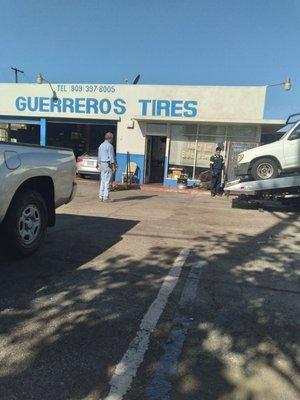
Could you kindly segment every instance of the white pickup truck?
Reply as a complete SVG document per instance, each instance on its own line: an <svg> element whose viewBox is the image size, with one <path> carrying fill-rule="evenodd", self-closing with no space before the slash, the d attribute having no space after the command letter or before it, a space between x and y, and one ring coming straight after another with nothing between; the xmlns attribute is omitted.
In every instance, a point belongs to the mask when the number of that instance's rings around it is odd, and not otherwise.
<svg viewBox="0 0 300 400"><path fill-rule="evenodd" d="M76 167L75 158L72 150L27 145L4 143L0 143L0 242L3 247L15 256L26 256L32 254L40 245L45 237L48 226L55 226L55 209L60 206L69 202L73 199L76 189L75 177Z"/></svg>
<svg viewBox="0 0 300 400"><path fill-rule="evenodd" d="M288 118L286 126L292 125L281 138L281 139L272 143L250 149L239 154L237 160L237 165L235 172L237 176L250 176L255 180L261 180L277 178L281 172L293 172L300 171L300 127L299 114L293 114ZM298 117L298 121L292 122L294 117Z"/></svg>

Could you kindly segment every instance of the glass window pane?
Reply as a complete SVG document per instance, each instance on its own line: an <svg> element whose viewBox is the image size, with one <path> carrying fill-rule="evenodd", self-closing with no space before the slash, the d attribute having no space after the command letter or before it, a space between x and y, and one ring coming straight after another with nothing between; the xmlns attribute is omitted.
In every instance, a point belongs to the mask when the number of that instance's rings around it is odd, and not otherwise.
<svg viewBox="0 0 300 400"><path fill-rule="evenodd" d="M183 138L185 139L184 140L174 139L171 138L170 147L170 156L169 154L170 163L181 165L193 165L194 161L195 147L195 141L196 137L194 136L187 136Z"/></svg>
<svg viewBox="0 0 300 400"><path fill-rule="evenodd" d="M213 155L217 146L221 147L223 149L225 148L226 134L226 126L222 125L215 125L207 126L203 125L199 127L199 131L197 151L196 167L200 168L205 169L209 168L209 163L211 155Z"/></svg>
<svg viewBox="0 0 300 400"><path fill-rule="evenodd" d="M197 147L197 151L196 166L199 167L205 168L209 168L210 158L215 152L216 147L220 144L217 142L210 140L200 140L202 141L198 141Z"/></svg>
<svg viewBox="0 0 300 400"><path fill-rule="evenodd" d="M0 141L8 141L8 129L7 124L0 124Z"/></svg>
<svg viewBox="0 0 300 400"><path fill-rule="evenodd" d="M228 136L228 140L233 139L248 140L246 141L253 140L257 140L257 136L258 130L256 126L231 125L233 126L228 126L227 134Z"/></svg>
<svg viewBox="0 0 300 400"><path fill-rule="evenodd" d="M167 124L149 123L147 123L147 132L150 133L167 133Z"/></svg>
<svg viewBox="0 0 300 400"><path fill-rule="evenodd" d="M1 124L0 129L0 141L5 141L18 143L33 144L40 144L40 125L20 124L15 124Z"/></svg>
<svg viewBox="0 0 300 400"><path fill-rule="evenodd" d="M203 125L199 127L199 132L197 148L197 152L195 174L195 179L200 179L200 174L203 172L208 170L210 165L210 158L215 152L216 147L220 146L223 150L225 149L226 135L226 126L222 125L215 125L207 126ZM223 154L224 157L224 151Z"/></svg>
<svg viewBox="0 0 300 400"><path fill-rule="evenodd" d="M225 138L226 132L226 126L224 125L200 125L199 128L199 135L213 136L217 135L218 136L224 136Z"/></svg>
<svg viewBox="0 0 300 400"><path fill-rule="evenodd" d="M197 125L193 125L187 124L186 125L180 124L173 124L175 125L171 125L171 136L175 138L176 137L182 137L188 135L196 135L197 133Z"/></svg>
<svg viewBox="0 0 300 400"><path fill-rule="evenodd" d="M235 141L230 141L228 151L228 159L227 172L226 170L227 175L227 179L230 181L236 179L235 169L237 165L237 158L240 153L249 149L251 149L257 146L258 144L254 142L249 142L241 141L243 142Z"/></svg>
<svg viewBox="0 0 300 400"><path fill-rule="evenodd" d="M289 137L288 140L296 140L300 138L300 127L299 127L295 129Z"/></svg>
<svg viewBox="0 0 300 400"><path fill-rule="evenodd" d="M193 175L193 170L194 162L196 141L197 125L181 125L172 125L171 128L170 149L169 154L169 166L168 177L176 178L180 172L187 174L190 179Z"/></svg>
<svg viewBox="0 0 300 400"><path fill-rule="evenodd" d="M194 162L195 149L196 135L192 135L180 134L179 132L171 135L170 146L169 163L173 164L185 166L193 166Z"/></svg>

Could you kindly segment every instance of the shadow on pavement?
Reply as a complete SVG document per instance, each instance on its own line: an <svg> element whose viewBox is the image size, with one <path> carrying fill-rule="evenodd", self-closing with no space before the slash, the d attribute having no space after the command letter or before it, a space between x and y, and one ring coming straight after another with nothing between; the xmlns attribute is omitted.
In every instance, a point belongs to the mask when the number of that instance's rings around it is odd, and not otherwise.
<svg viewBox="0 0 300 400"><path fill-rule="evenodd" d="M194 239L197 244L193 246L189 263L195 263L208 251L212 253L206 256L206 262L201 273L196 303L193 308L193 316L183 350L179 359L177 372L167 377L172 386L168 399L177 400L294 400L300 399L300 375L299 362L300 340L300 307L299 300L300 292L299 275L300 219L298 214L283 215L274 213L278 220L272 227L254 236L233 232L219 233L207 231ZM164 316L160 321L144 362L145 368L138 375L133 389L125 399L131 400L148 399L145 390L151 381L173 326L170 319ZM155 248L151 252L165 256L173 249ZM182 310L183 316L187 310Z"/></svg>
<svg viewBox="0 0 300 400"><path fill-rule="evenodd" d="M178 252L177 248L153 247L147 257L137 260L132 259L130 251L108 258L100 268L98 255L119 241L138 222L105 218L93 218L64 215L59 218L57 227L51 231L46 245L36 256L16 264L1 260L0 309L0 334L4 338L0 366L0 399L7 400L20 399L98 399L106 394L114 365L119 361L138 328L142 316L153 300L167 271L163 266L171 263ZM253 237L245 234L205 232L193 244L192 253L195 258L212 251L202 272L194 315L176 376L171 379L175 389L170 398L174 400L207 400L296 399L300 397L297 375L299 371L296 354L299 343L299 288L297 270L299 262L299 219L298 215L278 216L278 222L269 229ZM147 364L154 367L163 349L157 335L151 342L151 350L146 355ZM142 392L138 395L133 391L128 400L147 399L143 391L153 372L151 367L143 377L138 375L135 385ZM160 321L159 328L165 321Z"/></svg>
<svg viewBox="0 0 300 400"><path fill-rule="evenodd" d="M0 398L7 400L23 398L29 399L82 399L95 390L98 397L103 391L108 382L108 376L112 367L118 360L127 344L128 336L132 331L132 327L137 328L146 306L151 300L160 284L164 270L149 264L149 259L144 259L140 264L133 260L129 251L121 255L110 257L104 264L100 255L122 240L122 236L136 225L138 221L118 219L69 215L58 215L56 227L50 230L45 244L38 253L29 258L15 262L0 256L0 345ZM148 281L152 277L154 282L150 288Z"/></svg>
<svg viewBox="0 0 300 400"><path fill-rule="evenodd" d="M261 211L293 213L300 215L300 203L299 198L286 199L286 200L281 202L273 200L255 200L240 198L232 198L232 208L247 209L257 209Z"/></svg>
<svg viewBox="0 0 300 400"><path fill-rule="evenodd" d="M236 235L212 233L197 237L198 243L194 248L194 253L201 256L208 245L215 250L203 269L198 290L198 300L194 311L195 319L191 327L178 370L178 374L173 380L176 390L171 398L175 400L189 400L193 399L212 400L262 400L300 399L299 352L300 348L299 265L300 238L299 233L299 214L284 216L277 214L278 222L274 226L258 235L252 237L245 234Z"/></svg>
<svg viewBox="0 0 300 400"><path fill-rule="evenodd" d="M79 181L94 181L96 182L100 180L100 172L99 174L91 175L85 174L87 175L81 174L85 176L83 177L84 176L79 176L77 175L76 179Z"/></svg>
<svg viewBox="0 0 300 400"><path fill-rule="evenodd" d="M114 199L114 201L115 203L122 202L137 200L146 200L158 196L156 195L142 195L140 196L130 196L118 199Z"/></svg>

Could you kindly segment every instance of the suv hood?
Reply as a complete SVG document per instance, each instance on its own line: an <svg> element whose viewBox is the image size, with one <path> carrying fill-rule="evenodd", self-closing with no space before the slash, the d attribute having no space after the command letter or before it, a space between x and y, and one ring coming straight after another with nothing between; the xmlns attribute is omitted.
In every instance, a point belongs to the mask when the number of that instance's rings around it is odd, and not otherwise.
<svg viewBox="0 0 300 400"><path fill-rule="evenodd" d="M254 158L258 157L259 156L266 156L271 155L273 149L278 147L281 144L277 143L280 141L275 141L275 142L268 144L259 146L245 151L239 154L244 156L241 162L246 162L250 161Z"/></svg>

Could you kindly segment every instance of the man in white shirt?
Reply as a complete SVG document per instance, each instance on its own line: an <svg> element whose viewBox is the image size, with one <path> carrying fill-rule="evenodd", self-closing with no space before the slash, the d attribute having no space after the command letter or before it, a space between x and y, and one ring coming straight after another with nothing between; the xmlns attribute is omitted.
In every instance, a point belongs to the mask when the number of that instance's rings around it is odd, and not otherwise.
<svg viewBox="0 0 300 400"><path fill-rule="evenodd" d="M112 146L113 138L113 133L109 132L105 134L105 141L99 146L98 153L98 168L100 168L100 180L101 178L99 195L100 201L107 202L112 202L113 200L109 198L110 184L113 174L116 168L116 164L113 145Z"/></svg>

